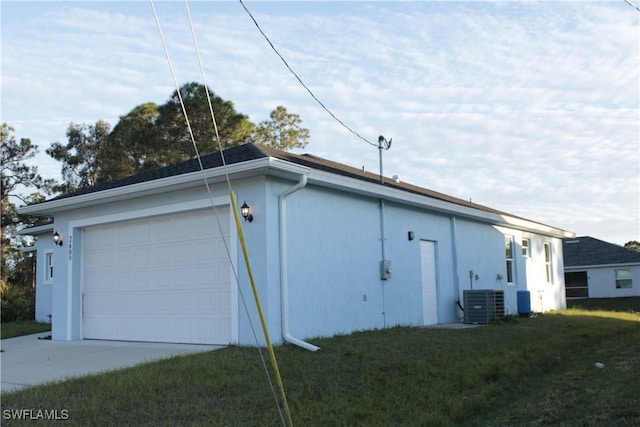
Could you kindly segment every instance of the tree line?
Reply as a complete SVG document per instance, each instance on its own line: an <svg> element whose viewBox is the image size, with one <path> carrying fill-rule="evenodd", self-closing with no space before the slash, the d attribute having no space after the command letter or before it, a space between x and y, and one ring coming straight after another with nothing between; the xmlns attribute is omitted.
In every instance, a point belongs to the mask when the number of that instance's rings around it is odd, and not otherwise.
<svg viewBox="0 0 640 427"><path fill-rule="evenodd" d="M219 145L224 149L251 142L286 150L305 147L310 137L309 130L301 126L301 118L296 114L288 113L285 107L279 106L270 113L269 119L256 124L250 121L249 117L236 111L233 102L221 98L199 83L187 83L180 88L180 94L189 118L190 134L177 91L162 106L149 101L137 106L120 118L113 130L108 122L101 120L91 125L71 123L67 130L67 143L54 142L45 152L62 163L62 183L56 186L55 190L65 193L176 163L195 157L191 134L201 155L217 151ZM216 117L218 141L211 116L212 108ZM209 104L208 95L210 93L211 110Z"/></svg>
<svg viewBox="0 0 640 427"><path fill-rule="evenodd" d="M38 147L27 138L16 139L13 127L3 122L0 131L1 183L1 241L0 252L1 264L0 285L2 322L34 318L35 278L34 274L35 258L33 252L24 253L19 249L29 245L29 239L15 235L18 229L43 223L47 219L18 215L11 197L15 197L25 205L45 201L45 196L60 193L65 194L84 188L187 160L196 156L178 94L175 90L162 106L149 101L139 105L121 117L114 127L104 120L91 124L70 123L66 131L67 143L53 142L46 150L47 154L61 163L61 181L42 178L37 167L26 163L38 153ZM249 142L286 150L306 147L310 137L309 130L302 127L299 115L290 113L281 105L270 113L269 118L256 124L250 121L248 116L238 112L231 101L222 99L205 86L194 82L180 86L179 91L189 118L189 122L199 154L203 155ZM218 141L211 117L211 108L215 115L219 139ZM22 195L23 190L31 191L29 195Z"/></svg>

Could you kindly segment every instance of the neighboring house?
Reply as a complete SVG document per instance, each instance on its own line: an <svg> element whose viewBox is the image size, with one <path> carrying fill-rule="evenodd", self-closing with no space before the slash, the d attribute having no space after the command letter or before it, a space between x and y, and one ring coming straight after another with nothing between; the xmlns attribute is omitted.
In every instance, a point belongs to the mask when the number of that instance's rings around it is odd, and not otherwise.
<svg viewBox="0 0 640 427"><path fill-rule="evenodd" d="M222 167L220 152L201 157L205 171L193 160L83 190L19 209L20 213L52 217L62 246L40 234L37 245L40 262L52 250L52 286L53 340L101 339L255 345L248 318L259 331L259 323L230 205L229 179L239 203L249 205L253 221L242 224L267 323L274 343L292 342L308 347L303 339L399 325L417 326L461 321L462 315L458 305L466 288L503 290L506 313L517 313L519 291L528 291L533 312L566 307L563 273L562 238L573 237L573 233L419 187L386 179L383 185L378 175L310 155L299 155L251 144L224 150L227 167ZM38 290L49 278L38 274Z"/></svg>
<svg viewBox="0 0 640 427"><path fill-rule="evenodd" d="M583 298L587 297L600 298L640 296L640 252L636 251L587 236L563 240L564 265L566 292L566 298Z"/></svg>

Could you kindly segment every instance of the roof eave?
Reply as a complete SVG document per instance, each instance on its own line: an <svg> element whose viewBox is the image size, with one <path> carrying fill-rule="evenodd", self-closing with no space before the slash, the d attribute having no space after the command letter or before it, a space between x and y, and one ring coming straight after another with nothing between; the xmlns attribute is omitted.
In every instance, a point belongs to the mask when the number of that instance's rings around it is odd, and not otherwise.
<svg viewBox="0 0 640 427"><path fill-rule="evenodd" d="M381 198L398 203L438 212L445 215L451 215L462 218L466 218L486 223L514 228L524 231L528 231L558 238L575 237L574 233L532 221L503 214L499 214L442 200L424 195L414 193L401 189L334 174L329 172L312 169L309 174L309 182L314 184L331 188L341 188L359 194L371 197Z"/></svg>
<svg viewBox="0 0 640 427"><path fill-rule="evenodd" d="M597 268L601 268L634 267L640 267L640 262L632 262L630 263L619 263L599 264L585 265L571 266L565 265L564 267L565 271L572 270L580 270Z"/></svg>
<svg viewBox="0 0 640 427"><path fill-rule="evenodd" d="M41 203L18 208L19 214L44 215L51 216L56 213L63 211L165 192L169 189L173 191L195 186L205 178L210 183L225 182L227 173L230 180L234 180L264 175L293 179L303 174L308 175L310 183L377 198L438 212L445 215L452 215L496 225L501 225L560 238L575 237L574 233L505 214L500 214L454 203L392 187L311 168L288 161L272 157L265 157L257 159L233 164L223 167L218 167L125 186Z"/></svg>
<svg viewBox="0 0 640 427"><path fill-rule="evenodd" d="M296 176L302 173L308 173L309 168L269 157L257 159L229 165L225 167L212 168L139 183L60 199L43 202L38 204L25 206L18 208L18 213L23 214L51 216L57 213L77 208L97 205L146 196L168 191L174 191L193 187L202 183L205 177L210 184L224 182L228 173L230 180L243 179L267 174L285 177Z"/></svg>
<svg viewBox="0 0 640 427"><path fill-rule="evenodd" d="M24 228L15 232L16 235L21 235L32 236L44 233L53 231L54 227L54 223L43 224L43 225Z"/></svg>

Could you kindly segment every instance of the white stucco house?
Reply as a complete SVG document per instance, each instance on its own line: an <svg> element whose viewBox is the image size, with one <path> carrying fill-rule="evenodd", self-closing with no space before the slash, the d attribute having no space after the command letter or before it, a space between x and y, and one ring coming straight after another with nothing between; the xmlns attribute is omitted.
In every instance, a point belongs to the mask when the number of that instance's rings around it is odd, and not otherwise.
<svg viewBox="0 0 640 427"><path fill-rule="evenodd" d="M230 206L226 172L239 204L247 203L253 219L242 224L268 325L274 343L292 342L301 345L314 337L402 325L423 325L458 322L464 317L460 308L464 290L492 289L504 292L504 308L507 314L518 312L518 291L529 291L532 312L566 307L562 239L575 236L570 232L420 187L387 179L382 184L378 175L310 155L299 155L249 144L225 150L226 169L222 167L220 152L202 157L203 173L195 160L155 170L21 208L20 213L54 218L51 226L22 232L38 235L38 288L42 298L38 316L52 314L52 335L55 340L93 339L255 345L248 319L260 328ZM52 237L54 231L60 241L55 245Z"/></svg>
<svg viewBox="0 0 640 427"><path fill-rule="evenodd" d="M610 243L588 236L563 239L564 270L567 298L612 298L619 297L640 296L640 253L622 246Z"/></svg>

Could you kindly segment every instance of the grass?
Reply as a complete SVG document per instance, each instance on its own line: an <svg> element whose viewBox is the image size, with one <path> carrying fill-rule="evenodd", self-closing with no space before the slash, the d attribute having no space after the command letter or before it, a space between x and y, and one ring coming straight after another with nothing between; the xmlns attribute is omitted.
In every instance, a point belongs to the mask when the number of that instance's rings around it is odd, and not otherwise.
<svg viewBox="0 0 640 427"><path fill-rule="evenodd" d="M594 298L582 299L568 300L567 303L568 308L572 308L588 310L614 311L621 312L631 312L640 313L640 297L624 297L622 298Z"/></svg>
<svg viewBox="0 0 640 427"><path fill-rule="evenodd" d="M290 345L275 348L294 423L300 426L640 426L640 315L629 311L595 311L572 309L530 318L510 318L495 324L467 329L395 328L314 340L322 349L314 354ZM2 394L2 409L67 410L69 425L146 425L163 426L188 425L263 426L280 425L280 419L256 348L231 347L217 351L174 358L113 372ZM20 425L29 423L3 419L3 425ZM606 365L600 369L595 367L596 361Z"/></svg>
<svg viewBox="0 0 640 427"><path fill-rule="evenodd" d="M51 331L51 323L41 323L34 321L18 321L16 322L0 323L0 333L1 339L9 338L26 335L43 332Z"/></svg>

